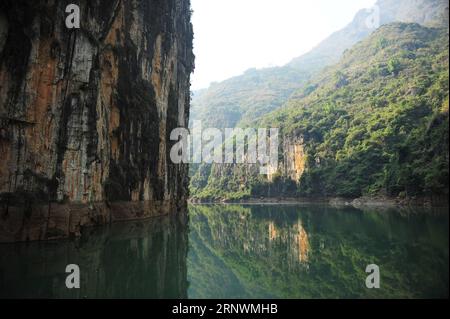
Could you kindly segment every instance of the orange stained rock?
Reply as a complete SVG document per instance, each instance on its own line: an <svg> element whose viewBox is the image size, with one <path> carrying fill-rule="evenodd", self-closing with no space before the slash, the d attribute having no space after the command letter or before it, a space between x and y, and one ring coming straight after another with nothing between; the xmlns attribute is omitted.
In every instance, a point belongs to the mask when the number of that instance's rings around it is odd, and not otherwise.
<svg viewBox="0 0 450 319"><path fill-rule="evenodd" d="M294 176L290 176L296 181L299 181L305 170L306 162L306 157L304 151L304 146L300 144L296 144L295 146L294 144Z"/></svg>
<svg viewBox="0 0 450 319"><path fill-rule="evenodd" d="M308 234L307 234L300 221L297 226L298 230L298 232L295 237L298 247L298 258L301 263L307 262L310 248Z"/></svg>
<svg viewBox="0 0 450 319"><path fill-rule="evenodd" d="M278 233L275 225L274 222L270 222L269 225L269 240L272 241L276 239L278 235Z"/></svg>

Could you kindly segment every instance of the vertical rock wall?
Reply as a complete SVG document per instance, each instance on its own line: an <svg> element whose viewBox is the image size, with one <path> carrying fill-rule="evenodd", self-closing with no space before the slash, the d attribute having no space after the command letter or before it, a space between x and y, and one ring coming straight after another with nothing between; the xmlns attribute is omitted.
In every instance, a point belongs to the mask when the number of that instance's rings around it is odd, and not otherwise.
<svg viewBox="0 0 450 319"><path fill-rule="evenodd" d="M305 145L304 141L302 137L295 138L285 138L283 146L284 155L283 153L282 171L283 175L284 176L289 178L293 181L297 183L299 182L305 171L306 167L306 156Z"/></svg>
<svg viewBox="0 0 450 319"><path fill-rule="evenodd" d="M270 182L273 182L274 176L280 174L284 177L298 183L305 172L306 168L307 155L305 149L305 145L303 137L293 137L289 136L284 138L281 151L282 151L282 156L281 160L276 167L268 165L268 173L267 177Z"/></svg>
<svg viewBox="0 0 450 319"><path fill-rule="evenodd" d="M189 0L117 0L39 1L3 0L0 4L0 187L1 201L0 238L8 241L56 238L79 233L79 226L163 214L185 202L187 195L187 166L171 164L169 156L171 145L169 135L174 127L188 127L190 75L193 69L192 36ZM70 2L79 5L81 10L81 29L67 29L65 8Z"/></svg>

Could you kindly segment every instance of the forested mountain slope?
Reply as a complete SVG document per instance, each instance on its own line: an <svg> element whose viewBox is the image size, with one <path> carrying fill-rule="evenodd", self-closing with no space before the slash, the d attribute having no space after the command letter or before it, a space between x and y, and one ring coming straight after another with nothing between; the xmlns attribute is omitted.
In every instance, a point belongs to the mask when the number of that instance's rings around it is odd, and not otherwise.
<svg viewBox="0 0 450 319"><path fill-rule="evenodd" d="M448 193L448 28L429 28L414 24L396 23L383 26L369 37L346 52L338 64L323 71L306 85L282 108L266 116L257 124L261 127L279 127L285 139L281 146L280 153L283 157L277 172L268 177L259 175L242 166L226 167L215 164L212 168L202 167L192 179L191 187L194 197L211 199L226 198L238 199L248 196L340 196L353 198L365 195L382 195L406 197Z"/></svg>
<svg viewBox="0 0 450 319"><path fill-rule="evenodd" d="M266 114L275 109L283 105L294 91L300 88L307 80L310 75L290 67L285 67L271 68L260 70L253 69L246 71L243 75L235 77L220 83L212 84L208 89L196 92L194 91L191 114L191 123L196 120L201 120L204 127L231 128L244 122L250 123L254 119Z"/></svg>

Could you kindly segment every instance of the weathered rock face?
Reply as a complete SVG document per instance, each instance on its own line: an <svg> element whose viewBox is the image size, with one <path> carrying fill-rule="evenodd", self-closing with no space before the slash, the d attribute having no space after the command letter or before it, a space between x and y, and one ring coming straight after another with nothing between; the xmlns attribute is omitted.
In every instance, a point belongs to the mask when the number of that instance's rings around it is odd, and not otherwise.
<svg viewBox="0 0 450 319"><path fill-rule="evenodd" d="M131 0L27 1L7 0L0 3L0 191L2 203L0 226L0 240L9 240L35 240L64 236L77 232L80 225L100 223L117 219L140 218L160 214L187 199L187 166L171 164L169 156L171 145L169 135L174 127L188 127L190 74L193 70L192 31L189 0ZM66 29L66 6L71 3L79 4L81 14L81 29ZM133 202L133 210L128 213L124 212L124 202ZM23 232L27 225L39 227L39 232Z"/></svg>
<svg viewBox="0 0 450 319"><path fill-rule="evenodd" d="M295 182L298 183L305 172L306 166L307 155L305 149L305 145L303 137L285 137L282 146L282 153L283 155L277 167L269 166L268 169L268 180L273 182L273 177L278 174Z"/></svg>

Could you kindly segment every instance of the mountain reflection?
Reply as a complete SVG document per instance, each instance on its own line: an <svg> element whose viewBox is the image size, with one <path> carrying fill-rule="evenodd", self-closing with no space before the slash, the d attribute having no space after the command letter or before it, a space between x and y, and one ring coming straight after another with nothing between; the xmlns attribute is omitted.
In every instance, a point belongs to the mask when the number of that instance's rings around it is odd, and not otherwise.
<svg viewBox="0 0 450 319"><path fill-rule="evenodd" d="M275 244L284 245L288 254L287 258L293 262L298 261L299 263L306 264L308 261L308 256L310 248L308 235L299 218L296 223L286 228L279 229L274 222L268 222L268 236L270 244L268 249L274 249L273 246Z"/></svg>
<svg viewBox="0 0 450 319"><path fill-rule="evenodd" d="M439 298L448 296L448 216L446 212L420 211L402 212L394 210L386 211L360 210L348 207L342 208L314 205L196 205L190 207L189 255L188 260L189 298ZM366 289L366 266L374 263L381 267L381 289Z"/></svg>
<svg viewBox="0 0 450 319"><path fill-rule="evenodd" d="M0 245L0 298L170 298L175 299L196 298L448 298L449 227L447 211L434 211L430 209L421 212L379 211L311 205L191 205L189 209L189 218L185 212L178 215L145 221L121 223L97 229L84 229L81 240L41 243ZM81 289L70 290L65 287L66 276L65 269L68 264L78 264L81 272ZM366 289L366 266L374 263L381 268L381 289Z"/></svg>

